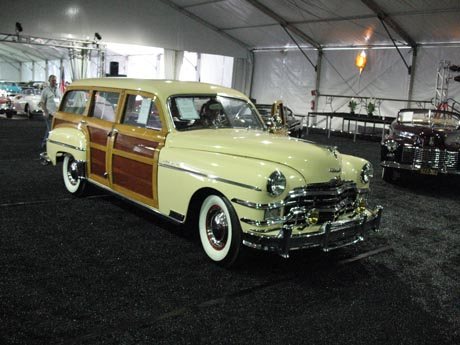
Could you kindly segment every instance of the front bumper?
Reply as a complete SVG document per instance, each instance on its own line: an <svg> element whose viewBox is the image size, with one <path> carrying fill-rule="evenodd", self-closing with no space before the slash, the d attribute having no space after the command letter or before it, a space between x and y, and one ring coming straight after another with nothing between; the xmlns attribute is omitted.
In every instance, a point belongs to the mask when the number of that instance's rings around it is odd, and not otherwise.
<svg viewBox="0 0 460 345"><path fill-rule="evenodd" d="M379 230L383 208L378 206L372 211L370 216L362 215L347 221L326 222L321 226L319 231L311 233L292 235L292 225L284 225L280 231L278 236L272 237L254 233L243 233L243 244L249 247L261 250L276 252L284 257L288 256L289 251L307 248L320 247L325 252L347 246L352 245L364 240L370 231L375 231Z"/></svg>
<svg viewBox="0 0 460 345"><path fill-rule="evenodd" d="M442 168L427 166L420 164L405 164L392 161L382 161L380 165L386 168L391 168L410 171L414 172L418 172L423 174L436 175L439 173L445 174L460 175L460 170L449 169L444 166Z"/></svg>

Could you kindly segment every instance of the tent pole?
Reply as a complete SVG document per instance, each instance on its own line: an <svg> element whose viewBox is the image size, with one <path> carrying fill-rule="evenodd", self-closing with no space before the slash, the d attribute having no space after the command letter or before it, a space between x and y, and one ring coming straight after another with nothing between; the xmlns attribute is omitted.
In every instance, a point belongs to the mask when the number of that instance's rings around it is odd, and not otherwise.
<svg viewBox="0 0 460 345"><path fill-rule="evenodd" d="M409 86L408 93L408 98L407 107L410 108L411 106L412 101L413 97L413 91L415 78L416 70L416 65L417 61L416 60L418 51L418 47L416 45L414 48L413 46L412 56L412 60L411 69Z"/></svg>

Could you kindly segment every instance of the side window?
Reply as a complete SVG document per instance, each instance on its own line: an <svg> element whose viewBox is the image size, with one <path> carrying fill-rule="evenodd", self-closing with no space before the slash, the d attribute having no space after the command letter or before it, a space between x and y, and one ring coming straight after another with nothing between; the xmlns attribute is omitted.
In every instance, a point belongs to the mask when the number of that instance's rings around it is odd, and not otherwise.
<svg viewBox="0 0 460 345"><path fill-rule="evenodd" d="M61 111L80 115L84 114L87 104L89 100L89 91L85 90L71 90L65 94L64 98L61 105Z"/></svg>
<svg viewBox="0 0 460 345"><path fill-rule="evenodd" d="M116 118L117 107L119 98L119 93L115 92L99 91L95 91L95 99L93 108L91 113L92 117L112 122L114 122Z"/></svg>
<svg viewBox="0 0 460 345"><path fill-rule="evenodd" d="M136 95L128 94L126 105L122 121L123 124L133 125L138 127L154 129L161 129L161 124L159 112L154 99L150 97L145 97L140 95Z"/></svg>

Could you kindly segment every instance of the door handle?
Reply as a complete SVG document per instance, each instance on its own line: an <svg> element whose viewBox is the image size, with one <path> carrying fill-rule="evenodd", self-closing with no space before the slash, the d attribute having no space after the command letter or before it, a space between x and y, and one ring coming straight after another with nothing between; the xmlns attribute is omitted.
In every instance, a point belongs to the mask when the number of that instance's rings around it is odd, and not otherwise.
<svg viewBox="0 0 460 345"><path fill-rule="evenodd" d="M110 137L115 135L119 132L118 129L112 129L112 130L108 132L107 137Z"/></svg>

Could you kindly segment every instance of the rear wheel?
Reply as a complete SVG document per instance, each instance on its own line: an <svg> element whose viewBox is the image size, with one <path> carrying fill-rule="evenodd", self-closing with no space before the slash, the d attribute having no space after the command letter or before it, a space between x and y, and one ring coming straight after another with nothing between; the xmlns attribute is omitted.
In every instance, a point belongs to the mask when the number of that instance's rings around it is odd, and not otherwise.
<svg viewBox="0 0 460 345"><path fill-rule="evenodd" d="M77 161L70 155L65 155L63 163L63 179L66 189L71 193L77 196L81 196L84 195L87 183L86 180L79 178L82 176L82 172L78 170L80 168Z"/></svg>
<svg viewBox="0 0 460 345"><path fill-rule="evenodd" d="M24 111L28 118L29 119L33 118L32 117L32 111L31 113L30 108L28 104L26 104L24 108Z"/></svg>
<svg viewBox="0 0 460 345"><path fill-rule="evenodd" d="M234 209L228 199L222 196L214 195L209 195L203 202L201 206L199 218L199 232L202 245L204 250L210 259L222 266L229 267L235 264L242 250L241 228Z"/></svg>

